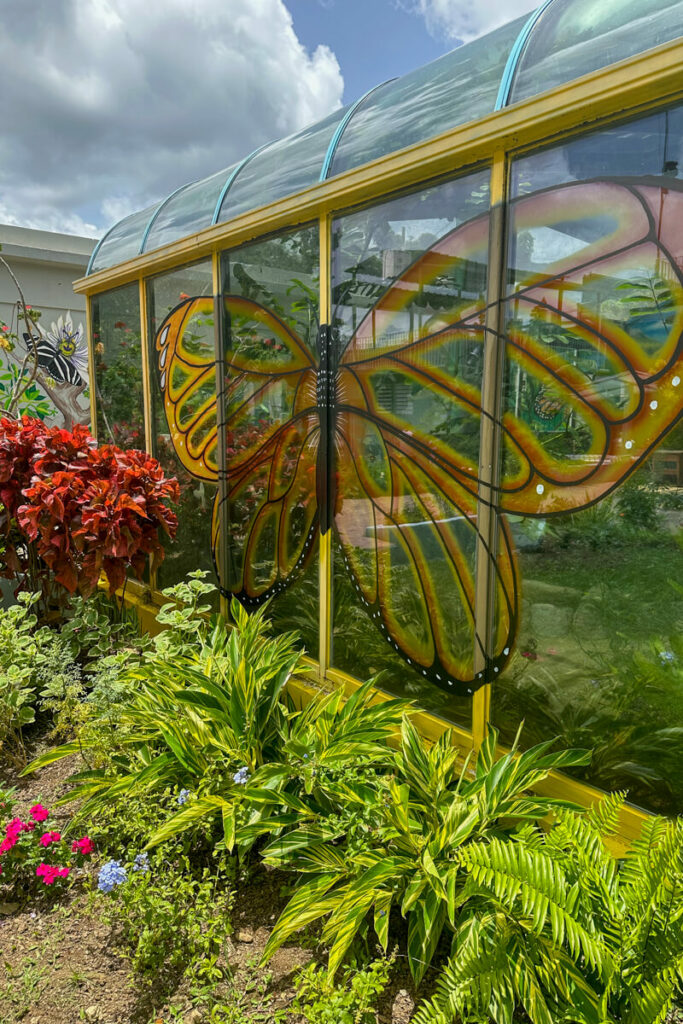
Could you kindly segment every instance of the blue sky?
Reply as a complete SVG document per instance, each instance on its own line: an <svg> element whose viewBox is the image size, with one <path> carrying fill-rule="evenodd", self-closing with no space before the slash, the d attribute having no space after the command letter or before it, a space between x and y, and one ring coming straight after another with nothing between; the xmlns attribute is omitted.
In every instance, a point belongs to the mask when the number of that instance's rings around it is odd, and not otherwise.
<svg viewBox="0 0 683 1024"><path fill-rule="evenodd" d="M407 6L399 6L391 0L284 0L293 18L294 28L301 42L311 51L321 44L326 44L336 55L344 80L343 103L352 102L374 86L390 78L399 76L436 58L455 47L457 40L449 38L444 31L434 35L429 32L424 17Z"/></svg>

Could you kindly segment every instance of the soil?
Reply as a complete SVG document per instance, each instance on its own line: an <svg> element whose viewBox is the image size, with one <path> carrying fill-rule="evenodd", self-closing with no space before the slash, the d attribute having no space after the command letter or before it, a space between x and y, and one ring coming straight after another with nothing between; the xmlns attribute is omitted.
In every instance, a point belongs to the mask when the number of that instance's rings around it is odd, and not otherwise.
<svg viewBox="0 0 683 1024"><path fill-rule="evenodd" d="M134 976L111 928L99 919L96 904L77 882L52 907L31 901L25 907L0 902L0 1024L78 1024L83 1021L98 1024L206 1024L211 1019L195 1008L182 984L174 988L167 983L150 986ZM287 1024L302 1024L302 1019L291 1011L284 1015L294 996L293 978L297 970L319 953L315 941L300 945L291 942L278 950L264 969L258 965L274 922L288 899L285 887L291 877L261 868L236 893L232 915L233 931L227 954L231 980L226 999L234 1016L218 1018L228 1024L277 1024L285 1018ZM39 801L53 809L56 800L66 792L68 780L80 765L77 754L22 779L15 768L0 765L0 786L18 788L16 814L25 817L31 805ZM407 970L397 964L378 1012L377 1024L409 1024L416 999ZM54 818L65 823L73 812L73 805L54 809ZM31 759L50 746L44 739L34 742L27 752Z"/></svg>

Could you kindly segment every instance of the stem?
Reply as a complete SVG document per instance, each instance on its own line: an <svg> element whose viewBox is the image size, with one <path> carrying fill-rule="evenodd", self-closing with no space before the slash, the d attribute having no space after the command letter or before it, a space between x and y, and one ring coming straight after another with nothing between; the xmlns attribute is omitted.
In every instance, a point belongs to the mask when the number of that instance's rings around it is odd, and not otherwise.
<svg viewBox="0 0 683 1024"><path fill-rule="evenodd" d="M28 315L28 311L22 289L16 276L5 259L0 256L0 263L6 270L12 279L19 293L21 306L23 310L24 319L31 347L27 352L22 362L17 380L13 387L5 413L12 418L16 419L19 402L36 377L38 370L38 362L39 358L36 339L33 333L33 322ZM24 377L30 357L33 357L33 365L28 378Z"/></svg>

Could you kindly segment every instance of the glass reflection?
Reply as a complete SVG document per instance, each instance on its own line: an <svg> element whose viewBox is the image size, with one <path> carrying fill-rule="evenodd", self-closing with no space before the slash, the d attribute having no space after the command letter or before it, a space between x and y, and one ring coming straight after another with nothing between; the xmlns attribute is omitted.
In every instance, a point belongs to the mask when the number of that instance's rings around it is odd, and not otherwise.
<svg viewBox="0 0 683 1024"><path fill-rule="evenodd" d="M506 304L507 355L501 500L519 553L521 612L517 647L508 668L494 688L493 720L509 743L523 717L527 744L556 735L562 744L593 748L593 763L581 775L602 788L625 788L632 800L651 809L676 813L682 809L683 675L681 633L683 606L680 589L683 510L683 427L675 426L683 401L680 343L683 329L683 186L679 161L683 124L680 108L592 134L520 160L514 170L515 194L510 213L509 299Z"/></svg>
<svg viewBox="0 0 683 1024"><path fill-rule="evenodd" d="M420 704L470 727L474 666L474 600L480 388L482 375L488 234L488 172L484 171L336 219L333 226L333 325L337 336L335 445L336 471L333 665L361 678L378 673L381 688L415 697Z"/></svg>
<svg viewBox="0 0 683 1024"><path fill-rule="evenodd" d="M100 443L113 443L125 449L145 449L145 443L140 318L138 285L136 283L94 296L92 300L92 338L93 342L97 406L97 436Z"/></svg>
<svg viewBox="0 0 683 1024"><path fill-rule="evenodd" d="M178 477L181 494L177 512L179 522L176 540L167 545L165 558L157 570L157 588L162 589L180 582L191 571L204 568L215 578L215 564L212 546L212 518L217 491L215 344L212 293L212 267L207 261L155 277L147 282L154 456L158 457L167 475ZM177 358L162 365L165 350L158 344L169 319L188 309L178 343ZM206 297L200 309L195 305L202 295Z"/></svg>
<svg viewBox="0 0 683 1024"><path fill-rule="evenodd" d="M226 436L228 499L221 518L228 537L228 588L250 609L272 597L269 613L277 630L298 629L308 651L318 656L318 586L316 482L320 429L316 390L318 361L317 336L319 321L319 240L317 227L307 227L222 254L223 279Z"/></svg>

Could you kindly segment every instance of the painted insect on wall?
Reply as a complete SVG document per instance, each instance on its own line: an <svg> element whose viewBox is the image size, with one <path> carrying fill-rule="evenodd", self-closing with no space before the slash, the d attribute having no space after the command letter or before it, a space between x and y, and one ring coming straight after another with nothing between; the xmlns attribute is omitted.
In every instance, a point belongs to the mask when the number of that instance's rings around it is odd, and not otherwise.
<svg viewBox="0 0 683 1024"><path fill-rule="evenodd" d="M252 607L286 587L301 572L319 531L333 529L356 590L385 639L428 679L451 692L470 693L502 668L513 646L518 617L519 593L512 538L504 515L557 516L602 500L642 463L679 417L683 406L683 248L681 244L683 193L680 183L613 179L572 184L521 197L510 205L512 236L544 230L571 241L541 264L517 267L502 302L506 354L505 397L499 425L503 455L494 508L498 523L498 550L487 554L497 579L495 645L485 674L474 673L474 606L478 502L481 498L477 459L458 441L458 430L435 433L383 398L388 393L435 396L454 424L477 436L481 420L481 387L449 371L445 352L461 346L471 352L488 344L484 300L438 314L438 324L408 337L398 329L402 312L418 288L487 249L489 218L482 215L458 226L399 274L342 348L327 333L317 354L275 312L243 296L224 295L224 313L231 341L226 351L227 508L214 507L213 539L239 519L239 544L231 556L227 589ZM216 481L219 475L216 377L213 354L193 343L192 322L213 312L211 298L187 298L164 319L155 341L169 429L179 458L195 478ZM416 592L415 612L428 626L418 636L400 612L393 571L398 560ZM560 417L580 438L574 451L556 449L546 443L547 421ZM473 641L464 645L453 627L454 609ZM531 397L526 417L518 397L525 390ZM371 318L373 346L365 344ZM649 287L653 301L642 300Z"/></svg>

